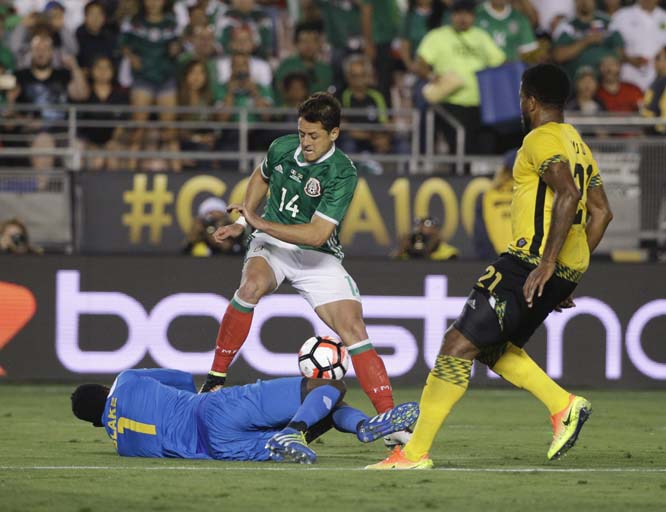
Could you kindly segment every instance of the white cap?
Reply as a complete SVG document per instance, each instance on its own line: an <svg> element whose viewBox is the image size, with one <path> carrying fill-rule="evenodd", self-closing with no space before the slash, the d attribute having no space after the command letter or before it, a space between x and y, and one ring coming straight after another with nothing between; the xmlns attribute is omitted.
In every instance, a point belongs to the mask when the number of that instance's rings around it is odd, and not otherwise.
<svg viewBox="0 0 666 512"><path fill-rule="evenodd" d="M227 203L223 200L217 197L209 197L202 202L199 206L198 211L198 217L203 217L210 213L214 211L220 211L226 213Z"/></svg>

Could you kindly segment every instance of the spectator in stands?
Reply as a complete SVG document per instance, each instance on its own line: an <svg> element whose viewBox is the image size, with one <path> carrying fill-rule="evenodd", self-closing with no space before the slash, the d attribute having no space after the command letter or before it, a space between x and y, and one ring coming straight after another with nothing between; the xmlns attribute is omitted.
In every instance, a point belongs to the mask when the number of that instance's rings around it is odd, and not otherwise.
<svg viewBox="0 0 666 512"><path fill-rule="evenodd" d="M625 54L621 71L621 77L623 81L632 83L644 91L651 85L655 78L654 59L662 47L666 46L666 11L657 6L659 0L637 0L635 5L618 10L613 16L610 28L619 32L624 40L625 48Z"/></svg>
<svg viewBox="0 0 666 512"><path fill-rule="evenodd" d="M0 14L0 67L2 67L4 72L12 72L15 68L15 60L13 54L11 50L5 43L5 25L6 17L4 14Z"/></svg>
<svg viewBox="0 0 666 512"><path fill-rule="evenodd" d="M394 258L406 260L409 259L426 259L440 261L445 260L456 259L460 252L454 247L448 244L442 239L439 220L431 216L417 219L412 232L401 239L398 248L392 255Z"/></svg>
<svg viewBox="0 0 666 512"><path fill-rule="evenodd" d="M420 77L429 82L423 89L431 103L441 103L464 127L468 135L465 139L465 152L473 154L489 152L493 149L471 134L478 134L481 126L480 109L480 95L476 76L476 72L486 68L501 65L505 60L505 56L501 49L496 45L488 33L474 25L476 4L469 0L456 0L452 7L451 26L446 26L430 31L422 41L417 51L417 71ZM455 130L447 124L442 128L450 150L454 148L456 137Z"/></svg>
<svg viewBox="0 0 666 512"><path fill-rule="evenodd" d="M253 38L251 30L247 27L236 27L231 32L231 38L229 44L231 53L217 60L215 65L216 73L216 78L213 82L220 85L229 81L231 77L231 56L237 54L246 55L249 59L250 73L250 77L252 81L259 84L264 87L272 87L273 77L271 67L267 60L255 55L255 42Z"/></svg>
<svg viewBox="0 0 666 512"><path fill-rule="evenodd" d="M17 255L32 254L40 254L43 252L41 248L31 245L27 228L21 221L16 218L12 218L0 224L0 253Z"/></svg>
<svg viewBox="0 0 666 512"><path fill-rule="evenodd" d="M531 0L532 5L536 11L538 16L538 29L543 32L549 34L553 34L561 22L572 18L575 14L575 0Z"/></svg>
<svg viewBox="0 0 666 512"><path fill-rule="evenodd" d="M190 60L197 60L208 63L214 61L218 56L222 55L222 49L215 39L214 31L210 25L188 25L183 35L183 50L178 57L178 62L180 66L185 66Z"/></svg>
<svg viewBox="0 0 666 512"><path fill-rule="evenodd" d="M215 84L213 90L213 95L216 105L227 108L264 108L273 106L274 100L272 89L257 83L252 80L250 73L250 57L244 54L234 54L231 58L231 77L227 83ZM226 130L222 137L222 148L229 150L238 148L238 130ZM265 137L250 136L250 148L260 148L265 142ZM232 121L237 122L239 118L238 114L227 112L220 112L220 121ZM269 120L271 115L265 114L250 113L248 119L252 121L258 119Z"/></svg>
<svg viewBox="0 0 666 512"><path fill-rule="evenodd" d="M603 0L603 11L607 14L612 17L623 5L623 0Z"/></svg>
<svg viewBox="0 0 666 512"><path fill-rule="evenodd" d="M112 63L115 68L119 63L118 40L117 34L106 27L106 16L104 7L100 1L96 0L92 0L86 4L84 12L84 22L76 31L76 37L79 47L78 60L79 66L85 70L89 69L97 56L106 56Z"/></svg>
<svg viewBox="0 0 666 512"><path fill-rule="evenodd" d="M364 46L368 46L372 42L363 40L361 29L360 10L360 0L313 0L319 8L324 25L325 34L331 50L331 65L334 77L334 87L338 93L343 89L344 81L343 62L348 55L361 51Z"/></svg>
<svg viewBox="0 0 666 512"><path fill-rule="evenodd" d="M553 36L554 42L553 59L562 66L571 78L575 77L577 71L580 67L589 66L596 70L605 56L612 55L620 58L623 54L623 40L619 33L609 28L610 19L605 13L596 10L595 0L576 0L576 16L566 22L559 25Z"/></svg>
<svg viewBox="0 0 666 512"><path fill-rule="evenodd" d="M211 120L210 114L213 103L213 97L206 63L198 60L191 60L185 67L180 77L178 93L180 107L186 107L201 108L200 112L183 113L179 115L179 120L186 121L206 122ZM211 151L215 148L216 138L215 130L203 127L193 128L184 128L180 130L180 145L182 151ZM211 160L187 160L183 162L185 167L202 169L211 167Z"/></svg>
<svg viewBox="0 0 666 512"><path fill-rule="evenodd" d="M181 0L174 3L174 11L176 18L179 32L183 32L188 25L195 26L207 26L216 27L221 18L228 9L228 5L221 0Z"/></svg>
<svg viewBox="0 0 666 512"><path fill-rule="evenodd" d="M264 10L256 5L255 0L232 0L230 9L225 12L216 28L219 40L223 47L226 53L231 53L231 35L234 29L241 27L249 29L254 42L255 54L260 57L266 59L274 55L273 47L274 43L273 25L271 20Z"/></svg>
<svg viewBox="0 0 666 512"><path fill-rule="evenodd" d="M531 54L539 48L533 30L527 17L512 7L510 0L487 0L476 9L476 25L485 30L491 35L497 46L501 48L505 54L508 61L523 60L528 60Z"/></svg>
<svg viewBox="0 0 666 512"><path fill-rule="evenodd" d="M410 0L407 11L403 18L399 34L399 49L400 57L406 69L410 72L416 72L415 53L421 41L428 31L428 21L433 11L433 1L442 4L439 0Z"/></svg>
<svg viewBox="0 0 666 512"><path fill-rule="evenodd" d="M73 56L68 54L63 55L62 60L64 68L54 67L54 55L53 40L49 32L42 32L35 35L30 43L30 68L17 70L16 75L16 87L8 97L10 103L15 102L25 104L50 105L65 105L68 101L68 96L73 102L83 101L88 95L88 85L84 75ZM42 108L37 115L45 123L54 120L61 120L65 118L67 112Z"/></svg>
<svg viewBox="0 0 666 512"><path fill-rule="evenodd" d="M658 53L655 59L655 72L656 78L645 93L644 102L641 110L641 114L646 117L666 119L666 45ZM666 125L656 125L652 133L666 134Z"/></svg>
<svg viewBox="0 0 666 512"><path fill-rule="evenodd" d="M379 91L370 87L372 79L372 68L369 60L364 54L356 54L347 58L344 65L345 76L348 86L341 94L341 104L343 108L364 109L364 114L347 114L343 117L348 121L352 122L385 124L389 122L386 104L382 95ZM348 153L368 152L373 150L372 140L377 131L350 129L345 131L345 134L340 143L344 151Z"/></svg>
<svg viewBox="0 0 666 512"><path fill-rule="evenodd" d="M89 78L90 84L90 92L86 100L81 103L92 106L99 105L104 107L121 106L129 105L129 97L127 91L119 86L115 78L115 72L112 60L108 56L99 55L91 63ZM83 125L79 130L79 137L87 150L100 150L119 151L125 148L126 128L119 126L106 126L92 127ZM82 123L89 121L123 121L130 117L122 108L93 111L94 110L85 110L80 113L80 119ZM86 163L87 169L98 170L116 170L121 168L121 161L118 156L105 157L98 156L89 159Z"/></svg>
<svg viewBox="0 0 666 512"><path fill-rule="evenodd" d="M296 71L284 75L280 87L282 91L281 100L281 106L290 108L296 110L300 104L308 98L311 93L311 89L308 75L302 72ZM292 120L297 122L297 114Z"/></svg>
<svg viewBox="0 0 666 512"><path fill-rule="evenodd" d="M56 65L62 65L62 56L67 55L77 56L78 50L78 45L72 32L65 27L65 10L62 4L53 0L48 2L41 13L33 12L24 17L19 25L15 27L10 36L9 44L19 68L30 66L30 42L35 34L45 32L50 32L55 50Z"/></svg>
<svg viewBox="0 0 666 512"><path fill-rule="evenodd" d="M643 93L637 86L620 80L620 60L616 57L612 55L608 55L601 60L600 67L600 84L597 93L597 98L603 105L606 110L612 112L622 112L629 113L638 111L642 103Z"/></svg>
<svg viewBox="0 0 666 512"><path fill-rule="evenodd" d="M596 98L598 83L597 76L594 68L587 66L583 66L578 69L575 78L575 96L569 100L566 106L566 110L577 112L588 115L594 115L604 110L603 106Z"/></svg>
<svg viewBox="0 0 666 512"><path fill-rule="evenodd" d="M511 206L513 190L513 180L512 171L517 153L516 149L505 152L502 164L497 170L489 189L478 196L476 201L473 234L473 240L477 258L485 260L492 260L507 249L508 245L512 238L511 213Z"/></svg>
<svg viewBox="0 0 666 512"><path fill-rule="evenodd" d="M397 37L400 20L400 13L395 0L362 0L361 7L361 24L365 43L364 50L365 54L370 60L374 67L377 87L383 96L386 103L391 105L391 89L394 64L392 53L392 42Z"/></svg>
<svg viewBox="0 0 666 512"><path fill-rule="evenodd" d="M218 228L233 223L226 210L227 205L224 201L216 197L209 197L202 202L198 209L197 216L193 221L192 226L182 251L183 254L198 257L206 257L223 254L234 255L242 255L245 249L243 241L245 234L235 238L229 237L221 243L215 242L213 235Z"/></svg>
<svg viewBox="0 0 666 512"><path fill-rule="evenodd" d="M323 26L319 23L301 23L296 26L294 34L294 42L297 53L282 60L275 73L276 92L280 98L284 92L281 88L286 75L296 72L305 73L308 77L310 94L319 91L326 91L333 85L333 75L331 66L320 59Z"/></svg>
<svg viewBox="0 0 666 512"><path fill-rule="evenodd" d="M133 80L130 97L132 105L136 107L146 107L155 103L159 106L167 108L176 106L177 100L175 73L175 58L180 49L176 31L175 17L165 9L165 0L142 0L138 13L132 18L123 22L120 44L125 57L130 61L133 75ZM171 151L178 151L177 133L175 129L167 128L161 132L162 140ZM139 127L132 137L132 150L139 150L143 144L144 129ZM132 118L136 121L143 122L149 119L149 111L135 111ZM159 114L160 120L169 122L175 120L175 113L164 109ZM179 162L172 160L172 170L179 170ZM133 168L137 165L133 159L129 165Z"/></svg>

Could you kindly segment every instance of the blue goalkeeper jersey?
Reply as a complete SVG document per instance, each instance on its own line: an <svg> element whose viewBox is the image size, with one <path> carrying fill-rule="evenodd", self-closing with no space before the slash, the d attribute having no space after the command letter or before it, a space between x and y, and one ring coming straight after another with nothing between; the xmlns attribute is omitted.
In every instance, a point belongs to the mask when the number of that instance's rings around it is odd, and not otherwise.
<svg viewBox="0 0 666 512"><path fill-rule="evenodd" d="M191 374L175 370L155 369L126 370L118 376L111 389L102 418L105 430L116 446L118 454L122 456L147 457L170 457L204 459L210 459L197 419L197 412L200 405L209 395L197 395Z"/></svg>

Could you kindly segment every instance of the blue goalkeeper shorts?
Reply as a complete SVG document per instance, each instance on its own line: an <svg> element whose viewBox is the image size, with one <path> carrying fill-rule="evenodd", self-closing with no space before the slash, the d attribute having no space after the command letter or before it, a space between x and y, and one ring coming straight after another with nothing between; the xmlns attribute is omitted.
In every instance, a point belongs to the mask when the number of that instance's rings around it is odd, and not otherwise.
<svg viewBox="0 0 666 512"><path fill-rule="evenodd" d="M287 425L301 405L301 393L303 378L294 377L263 381L259 380L255 383L243 386L235 386L210 393L210 397L202 402L198 411L198 430L211 458L223 460L264 461L269 459L269 452L265 448L266 442L276 433Z"/></svg>

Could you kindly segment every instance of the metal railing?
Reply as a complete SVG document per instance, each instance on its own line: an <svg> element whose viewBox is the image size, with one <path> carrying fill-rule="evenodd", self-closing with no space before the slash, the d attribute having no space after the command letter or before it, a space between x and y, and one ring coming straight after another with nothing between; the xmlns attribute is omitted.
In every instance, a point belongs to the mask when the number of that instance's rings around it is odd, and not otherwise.
<svg viewBox="0 0 666 512"><path fill-rule="evenodd" d="M1 136L4 143L0 150L0 157L50 156L64 158L66 168L77 171L88 158L101 157L135 159L159 158L166 160L208 160L240 162L241 170L248 171L248 164L257 160L249 139L258 132L294 133L296 128L294 109L284 108L231 108L167 107L153 106L147 107L92 105L15 105L0 107L0 118L5 126L11 123L19 130ZM237 148L189 151L114 150L101 148L87 148L77 142L87 129L118 128L130 131L139 129L192 131L203 130L220 133L233 133ZM384 155L373 155L373 159L398 161L407 166L409 172L416 172L420 157L419 150L421 143L420 114L417 110L395 109L386 111L391 122L383 123L369 121L378 114L375 109L343 109L343 132L349 130L388 133L402 140L403 152ZM27 148L39 131L48 131L58 143L56 148ZM110 114L118 117L113 119L94 119L93 115L106 116ZM368 118L367 122L349 122L350 118ZM364 159L368 155L350 153L351 158ZM159 119L161 114L173 116L173 120ZM141 114L149 119L132 119ZM235 120L222 120L223 115ZM267 116L273 118L268 120L260 119Z"/></svg>

